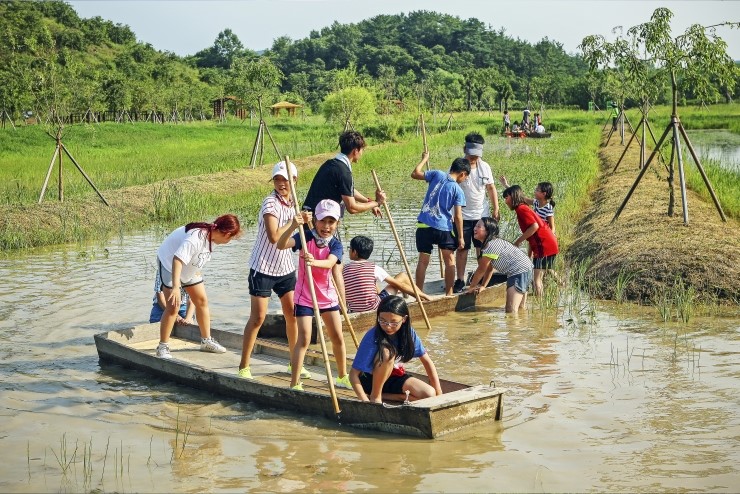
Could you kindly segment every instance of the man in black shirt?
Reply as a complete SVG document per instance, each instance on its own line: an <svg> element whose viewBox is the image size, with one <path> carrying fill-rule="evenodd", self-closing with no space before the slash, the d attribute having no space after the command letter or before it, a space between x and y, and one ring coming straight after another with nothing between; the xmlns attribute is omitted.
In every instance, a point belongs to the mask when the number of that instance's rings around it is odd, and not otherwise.
<svg viewBox="0 0 740 494"><path fill-rule="evenodd" d="M304 208L313 211L317 203L324 199L330 199L340 204L342 208L342 216L345 210L351 214L372 211L375 216L381 216L380 206L386 199L385 193L378 188L375 193L375 200L369 199L355 189L352 173L352 164L359 160L366 144L362 135L355 131L345 131L339 137L340 152L333 158L326 161L318 170L312 182L304 202Z"/></svg>

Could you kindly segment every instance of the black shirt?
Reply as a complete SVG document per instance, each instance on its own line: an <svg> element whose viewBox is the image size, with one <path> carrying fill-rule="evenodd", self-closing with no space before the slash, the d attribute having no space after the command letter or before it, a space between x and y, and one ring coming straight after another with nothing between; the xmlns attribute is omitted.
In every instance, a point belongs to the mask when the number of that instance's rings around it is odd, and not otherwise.
<svg viewBox="0 0 740 494"><path fill-rule="evenodd" d="M335 201L341 206L343 203L342 196L354 196L353 181L352 173L347 165L341 160L337 158L332 158L321 165L314 178L308 192L303 206L313 211L318 203L324 199L330 199Z"/></svg>

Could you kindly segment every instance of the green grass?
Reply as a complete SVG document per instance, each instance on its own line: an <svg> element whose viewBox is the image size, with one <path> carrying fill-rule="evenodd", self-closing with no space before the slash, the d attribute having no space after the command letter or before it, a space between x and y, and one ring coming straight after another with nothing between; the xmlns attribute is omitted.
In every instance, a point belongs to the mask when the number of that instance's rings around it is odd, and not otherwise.
<svg viewBox="0 0 740 494"><path fill-rule="evenodd" d="M268 181L241 188L228 186L222 190L200 190L193 194L178 178L247 169L258 126L232 119L222 124L208 121L183 124L124 124L78 125L68 129L63 142L103 193L131 186L151 185L146 209L133 211L124 204L112 212L103 206L90 209L97 199L86 182L65 156L64 163L65 204L51 207L56 200L56 168L44 204L35 205L56 143L38 126L0 131L0 205L13 214L30 215L50 209L59 223L52 225L40 220L28 226L7 220L0 230L0 248L9 249L103 238L156 225L167 226L232 211L248 222L254 221L260 202L271 186ZM504 173L512 184L517 183L530 195L539 181L553 182L556 205L556 228L561 251L571 243L572 231L599 173L598 149L605 115L574 110L546 110L543 117L545 126L554 133L551 139L511 140L498 135L501 117L498 113L481 112L454 114L450 131L444 133L449 116L440 114L435 122L427 115L428 140L433 168L447 169L453 159L461 155L464 135L473 130L483 133L487 141L485 158L497 176ZM407 114L365 127L358 125L371 146L355 168L356 187L367 195L375 188L369 170L375 169L384 188L389 191L393 208L406 204L418 205L424 186L408 177L421 154L422 138L417 133L416 115ZM303 165L307 156L336 152L339 127L326 124L321 117L269 119L267 123L280 151ZM504 236L511 238L518 233L514 217L501 199L500 206L505 225ZM298 194L305 194L316 169L302 168ZM278 159L270 141L266 138L264 160L265 168ZM730 176L726 187L732 187L737 181ZM727 211L738 207L723 203ZM720 115L730 115L729 109Z"/></svg>

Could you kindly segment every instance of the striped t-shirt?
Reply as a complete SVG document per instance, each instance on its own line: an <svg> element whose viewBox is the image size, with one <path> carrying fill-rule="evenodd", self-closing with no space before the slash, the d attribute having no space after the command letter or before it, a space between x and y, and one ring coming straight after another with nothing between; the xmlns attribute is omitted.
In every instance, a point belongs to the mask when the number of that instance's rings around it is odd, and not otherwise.
<svg viewBox="0 0 740 494"><path fill-rule="evenodd" d="M548 200L544 205L540 206L538 201L535 199L533 202L533 208L535 213L547 224L547 218L554 216L554 209L552 205Z"/></svg>
<svg viewBox="0 0 740 494"><path fill-rule="evenodd" d="M362 312L374 310L378 307L380 300L377 289L377 284L383 281L390 276L382 267L378 266L373 263L366 260L354 261L344 266L343 271L343 276L345 287L346 302L350 312Z"/></svg>
<svg viewBox="0 0 740 494"><path fill-rule="evenodd" d="M291 222L295 214L295 210L291 203L284 200L277 192L274 192L264 199L261 208L258 218L258 225L256 238L249 262L250 268L260 273L272 276L283 276L295 271L294 256L290 249L279 249L269 241L265 227L264 215L268 214L277 218L279 228Z"/></svg>
<svg viewBox="0 0 740 494"><path fill-rule="evenodd" d="M504 239L494 238L481 250L481 255L492 260L492 265L495 270L509 277L529 271L533 269L532 262L525 252Z"/></svg>

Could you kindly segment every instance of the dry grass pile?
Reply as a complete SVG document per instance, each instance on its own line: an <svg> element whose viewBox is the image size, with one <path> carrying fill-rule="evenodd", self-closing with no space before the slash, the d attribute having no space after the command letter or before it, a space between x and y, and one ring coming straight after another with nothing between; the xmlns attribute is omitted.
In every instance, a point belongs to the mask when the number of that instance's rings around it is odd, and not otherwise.
<svg viewBox="0 0 740 494"><path fill-rule="evenodd" d="M668 175L666 166L654 159L618 219L612 223L612 219L639 174L639 146L636 141L632 143L616 172L612 172L624 149L616 132L608 145L601 149L602 172L597 189L593 191L591 207L584 214L575 230L574 241L568 252L568 260L590 263L589 273L597 295L603 298L615 298L616 287L626 280L625 295L630 300L648 302L661 293L670 292L680 278L686 287L693 287L701 299L736 304L740 301L740 243L738 239L738 222L731 219L723 223L713 203L704 202L696 193L689 190L687 194L689 226L684 226L677 170L675 176L675 208L673 217L667 215L669 200ZM692 160L685 166L695 166Z"/></svg>

